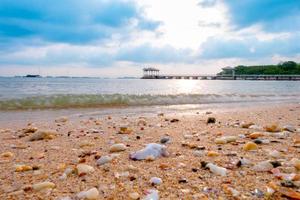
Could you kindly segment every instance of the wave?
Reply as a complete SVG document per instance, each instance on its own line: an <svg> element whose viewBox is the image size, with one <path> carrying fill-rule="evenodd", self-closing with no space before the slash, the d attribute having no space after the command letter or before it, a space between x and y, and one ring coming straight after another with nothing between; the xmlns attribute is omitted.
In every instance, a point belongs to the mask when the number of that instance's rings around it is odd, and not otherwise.
<svg viewBox="0 0 300 200"><path fill-rule="evenodd" d="M151 95L145 94L141 95L125 94L83 94L77 95L73 94L63 95L55 95L37 96L22 98L0 100L0 110L4 110L47 109L75 108L82 107L103 107L126 106L150 106L171 105L194 104L224 103L247 102L256 102L279 101L296 101L300 99L300 94L284 94L280 95L270 94L193 94Z"/></svg>

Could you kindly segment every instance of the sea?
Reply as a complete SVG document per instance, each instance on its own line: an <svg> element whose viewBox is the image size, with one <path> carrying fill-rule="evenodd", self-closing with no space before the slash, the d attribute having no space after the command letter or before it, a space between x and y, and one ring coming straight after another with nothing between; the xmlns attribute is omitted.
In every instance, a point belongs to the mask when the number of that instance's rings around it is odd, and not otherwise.
<svg viewBox="0 0 300 200"><path fill-rule="evenodd" d="M252 105L276 103L300 103L300 81L258 81L236 80L189 80L127 79L80 78L46 78L2 77L0 80L0 113L15 111L75 110L85 108L91 111L103 113L120 112L126 111L135 113L138 112L157 112L165 109L171 112L183 110L198 110L202 108L213 107L225 107L229 105Z"/></svg>

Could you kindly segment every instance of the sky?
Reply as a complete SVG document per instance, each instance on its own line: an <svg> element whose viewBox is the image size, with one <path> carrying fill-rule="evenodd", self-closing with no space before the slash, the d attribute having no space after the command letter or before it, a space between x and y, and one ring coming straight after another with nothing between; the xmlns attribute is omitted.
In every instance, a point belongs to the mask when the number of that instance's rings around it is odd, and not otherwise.
<svg viewBox="0 0 300 200"><path fill-rule="evenodd" d="M47 75L116 77L125 76L141 76L143 67L155 67L160 69L162 74L214 74L218 72L224 67L229 66L263 64L276 64L282 61L293 60L300 63L300 0L171 0L37 0L0 0L0 76L7 76L33 74Z"/></svg>

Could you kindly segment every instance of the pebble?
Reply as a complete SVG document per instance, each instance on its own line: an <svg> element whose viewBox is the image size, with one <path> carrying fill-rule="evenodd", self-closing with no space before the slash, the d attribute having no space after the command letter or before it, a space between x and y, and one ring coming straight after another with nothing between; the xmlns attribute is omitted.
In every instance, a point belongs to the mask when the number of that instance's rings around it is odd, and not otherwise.
<svg viewBox="0 0 300 200"><path fill-rule="evenodd" d="M13 157L15 155L11 152L5 152L1 154L0 157L9 158Z"/></svg>
<svg viewBox="0 0 300 200"><path fill-rule="evenodd" d="M54 130L39 130L36 132L32 134L34 135L30 136L29 141L43 140L46 139L53 139L57 134L58 133Z"/></svg>
<svg viewBox="0 0 300 200"><path fill-rule="evenodd" d="M258 189L255 189L255 190L251 192L251 194L259 198L263 198L265 194L264 193L264 192Z"/></svg>
<svg viewBox="0 0 300 200"><path fill-rule="evenodd" d="M111 146L109 150L111 153L125 151L127 149L126 145L122 143L117 143L119 144L115 144Z"/></svg>
<svg viewBox="0 0 300 200"><path fill-rule="evenodd" d="M80 199L91 200L95 200L99 199L99 190L98 192L97 188L94 187L86 191L83 191L77 194L77 197Z"/></svg>
<svg viewBox="0 0 300 200"><path fill-rule="evenodd" d="M252 139L256 139L260 137L263 137L264 135L264 133L260 132L255 132L251 133L248 137Z"/></svg>
<svg viewBox="0 0 300 200"><path fill-rule="evenodd" d="M282 157L282 155L279 151L275 150L271 150L270 152L269 150L269 155L273 158L278 158Z"/></svg>
<svg viewBox="0 0 300 200"><path fill-rule="evenodd" d="M281 130L281 129L277 124L274 124L266 126L263 128L268 132L280 132Z"/></svg>
<svg viewBox="0 0 300 200"><path fill-rule="evenodd" d="M215 123L216 123L216 118L214 117L208 117L206 122L208 123L206 124Z"/></svg>
<svg viewBox="0 0 300 200"><path fill-rule="evenodd" d="M234 142L238 139L237 138L236 136L222 136L224 137L217 138L215 139L215 143L218 144L224 144L232 142Z"/></svg>
<svg viewBox="0 0 300 200"><path fill-rule="evenodd" d="M204 151L197 150L196 149L193 153L194 156L199 157L203 156L204 155Z"/></svg>
<svg viewBox="0 0 300 200"><path fill-rule="evenodd" d="M257 150L258 148L257 144L256 144L253 142L248 142L243 146L243 150L248 151Z"/></svg>
<svg viewBox="0 0 300 200"><path fill-rule="evenodd" d="M214 151L208 151L207 154L207 156L212 157L219 156L219 153Z"/></svg>
<svg viewBox="0 0 300 200"><path fill-rule="evenodd" d="M31 166L27 165L16 165L15 171L18 172L20 172L29 171L33 169Z"/></svg>
<svg viewBox="0 0 300 200"><path fill-rule="evenodd" d="M251 129L258 130L262 130L264 128L258 125L252 125L248 128Z"/></svg>
<svg viewBox="0 0 300 200"><path fill-rule="evenodd" d="M220 167L211 163L207 163L209 164L206 164L206 167L210 169L211 172L217 175L224 176L226 176L227 170L226 168Z"/></svg>
<svg viewBox="0 0 300 200"><path fill-rule="evenodd" d="M68 121L68 117L64 116L63 116L61 117L60 117L56 119L55 120L56 123L66 123Z"/></svg>
<svg viewBox="0 0 300 200"><path fill-rule="evenodd" d="M292 161L290 161L293 166L298 170L300 170L300 159L294 158L292 159L290 160Z"/></svg>
<svg viewBox="0 0 300 200"><path fill-rule="evenodd" d="M139 193L135 192L129 194L129 198L133 200L138 200L140 197Z"/></svg>
<svg viewBox="0 0 300 200"><path fill-rule="evenodd" d="M149 143L151 144L147 144L145 148L136 152L130 154L130 159L135 160L144 160L148 158L156 159L157 158L163 156L168 156L168 154L166 146L160 144L154 143Z"/></svg>
<svg viewBox="0 0 300 200"><path fill-rule="evenodd" d="M162 179L157 177L153 177L150 179L150 183L153 185L160 185L162 183Z"/></svg>
<svg viewBox="0 0 300 200"><path fill-rule="evenodd" d="M256 139L252 141L256 144L262 144L263 142L264 141L260 139Z"/></svg>
<svg viewBox="0 0 300 200"><path fill-rule="evenodd" d="M255 124L252 122L245 123L247 122L241 122L241 126L240 124L241 128L247 128L247 129L251 126Z"/></svg>
<svg viewBox="0 0 300 200"><path fill-rule="evenodd" d="M95 171L93 167L89 165L83 164L78 164L76 167L77 173L79 176L91 173Z"/></svg>
<svg viewBox="0 0 300 200"><path fill-rule="evenodd" d="M51 182L40 182L42 183L37 183L32 186L33 190L38 191L40 191L46 189L50 189L55 188L55 184Z"/></svg>
<svg viewBox="0 0 300 200"><path fill-rule="evenodd" d="M273 165L268 161L264 161L257 163L253 168L253 170L260 172L262 172L269 171L273 169Z"/></svg>
<svg viewBox="0 0 300 200"><path fill-rule="evenodd" d="M283 130L292 132L296 132L297 129L293 126L291 125L285 125L284 127L283 125Z"/></svg>
<svg viewBox="0 0 300 200"><path fill-rule="evenodd" d="M157 190L151 189L152 190L148 190L146 191L147 195L142 199L145 200L159 200L159 194Z"/></svg>
<svg viewBox="0 0 300 200"><path fill-rule="evenodd" d="M161 138L160 141L161 144L165 144L170 141L170 138L167 136L165 136Z"/></svg>
<svg viewBox="0 0 300 200"><path fill-rule="evenodd" d="M98 164L96 165L103 165L112 161L113 157L109 156L105 155L107 156L102 156L98 159L96 163Z"/></svg>
<svg viewBox="0 0 300 200"><path fill-rule="evenodd" d="M126 126L121 126L118 133L121 134L130 134L134 131L132 129Z"/></svg>

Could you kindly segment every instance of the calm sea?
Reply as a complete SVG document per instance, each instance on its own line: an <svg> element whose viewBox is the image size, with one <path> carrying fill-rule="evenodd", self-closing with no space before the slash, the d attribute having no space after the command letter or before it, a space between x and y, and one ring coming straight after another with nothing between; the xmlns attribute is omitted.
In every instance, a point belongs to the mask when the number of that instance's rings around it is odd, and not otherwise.
<svg viewBox="0 0 300 200"><path fill-rule="evenodd" d="M0 78L0 110L33 109L56 108L98 107L125 106L153 106L176 105L199 105L215 103L220 104L232 103L255 102L300 102L300 81L246 81L214 80L153 80L131 79L111 79L89 78Z"/></svg>

